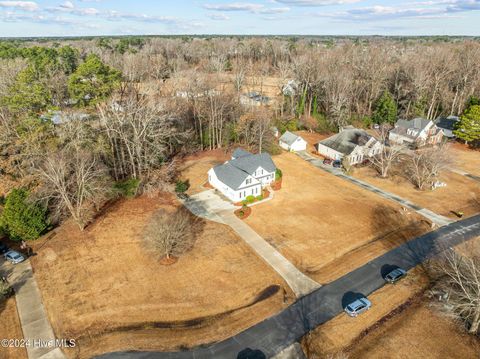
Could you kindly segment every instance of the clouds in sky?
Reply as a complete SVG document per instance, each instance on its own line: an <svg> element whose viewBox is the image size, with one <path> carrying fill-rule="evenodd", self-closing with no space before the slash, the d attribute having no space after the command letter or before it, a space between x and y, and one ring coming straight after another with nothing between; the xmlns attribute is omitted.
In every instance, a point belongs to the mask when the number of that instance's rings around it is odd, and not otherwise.
<svg viewBox="0 0 480 359"><path fill-rule="evenodd" d="M85 28L87 34L124 33L125 31L141 33L241 33L247 29L255 29L255 33L340 34L361 33L363 28L359 24L364 23L387 34L400 32L404 29L414 29L420 34L436 31L454 31L471 35L480 35L480 0L299 0L248 0L244 1L214 0L178 0L174 2L152 1L148 2L124 0L54 0L32 1L0 1L0 32L13 36L33 36L36 28L39 33L50 31L48 27L54 25L73 28L80 34ZM13 21L32 25L19 30L12 27ZM447 20L452 22L452 26L446 26L441 22ZM463 18L462 23L458 23L458 18ZM64 33L56 27L56 32ZM425 26L417 22L422 20Z"/></svg>

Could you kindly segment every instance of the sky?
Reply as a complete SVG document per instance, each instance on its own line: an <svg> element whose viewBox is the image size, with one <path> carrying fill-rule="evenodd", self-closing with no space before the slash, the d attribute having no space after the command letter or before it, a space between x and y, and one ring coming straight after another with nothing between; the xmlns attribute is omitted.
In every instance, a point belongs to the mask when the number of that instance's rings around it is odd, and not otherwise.
<svg viewBox="0 0 480 359"><path fill-rule="evenodd" d="M177 0L173 1L151 0L70 0L0 1L0 37L66 36L135 35L206 34L285 35L480 35L480 0L406 0L259 0L239 1L217 0Z"/></svg>

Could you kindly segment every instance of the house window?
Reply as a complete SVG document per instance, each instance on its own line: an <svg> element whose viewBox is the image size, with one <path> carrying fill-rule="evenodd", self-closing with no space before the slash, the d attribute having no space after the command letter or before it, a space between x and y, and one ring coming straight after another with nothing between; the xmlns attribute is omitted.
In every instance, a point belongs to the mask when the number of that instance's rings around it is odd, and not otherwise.
<svg viewBox="0 0 480 359"><path fill-rule="evenodd" d="M251 183L251 179L247 179L246 182L247 185Z"/></svg>

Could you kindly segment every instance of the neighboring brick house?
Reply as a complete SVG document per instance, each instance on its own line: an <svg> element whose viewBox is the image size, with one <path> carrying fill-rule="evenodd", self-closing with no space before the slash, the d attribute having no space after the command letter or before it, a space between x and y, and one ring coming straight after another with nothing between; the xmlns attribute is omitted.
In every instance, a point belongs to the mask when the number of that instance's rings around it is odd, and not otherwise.
<svg viewBox="0 0 480 359"><path fill-rule="evenodd" d="M232 159L221 165L215 166L208 171L208 180L210 184L233 202L238 202L243 200L248 196L258 196L262 194L262 189L272 183L275 179L276 166L268 153L254 154L241 149L236 149L232 155Z"/></svg>
<svg viewBox="0 0 480 359"><path fill-rule="evenodd" d="M353 128L345 128L339 133L319 142L315 146L318 153L323 156L335 160L341 160L346 159L349 163L351 165L362 163L363 161L376 155L382 150L382 144L374 137L370 135L364 130Z"/></svg>
<svg viewBox="0 0 480 359"><path fill-rule="evenodd" d="M403 144L415 147L421 147L427 145L434 145L440 143L442 140L444 135L442 130L436 126L433 121L421 118L417 118L410 120L398 120L395 125L394 129L391 130L389 134L389 141L399 144Z"/></svg>

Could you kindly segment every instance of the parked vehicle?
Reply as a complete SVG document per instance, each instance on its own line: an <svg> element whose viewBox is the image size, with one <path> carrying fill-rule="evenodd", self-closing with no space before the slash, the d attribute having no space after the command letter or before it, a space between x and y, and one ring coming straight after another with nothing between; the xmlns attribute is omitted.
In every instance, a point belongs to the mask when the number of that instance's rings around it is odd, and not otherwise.
<svg viewBox="0 0 480 359"><path fill-rule="evenodd" d="M407 275L407 273L404 269L397 267L399 268L394 269L385 275L384 280L389 283L393 284L395 283Z"/></svg>
<svg viewBox="0 0 480 359"><path fill-rule="evenodd" d="M13 264L17 264L22 262L26 259L21 254L15 251L11 250L4 254L5 259Z"/></svg>
<svg viewBox="0 0 480 359"><path fill-rule="evenodd" d="M344 310L348 316L352 317L356 317L360 314L368 310L369 310L372 305L370 301L365 297L363 297L358 299L347 305L344 309Z"/></svg>
<svg viewBox="0 0 480 359"><path fill-rule="evenodd" d="M333 161L330 159L326 158L323 160L323 164L326 165L331 165Z"/></svg>
<svg viewBox="0 0 480 359"><path fill-rule="evenodd" d="M9 248L8 247L5 243L1 242L0 243L0 254L3 254L9 251Z"/></svg>
<svg viewBox="0 0 480 359"><path fill-rule="evenodd" d="M337 168L341 168L342 166L342 162L340 160L337 160L333 161L333 167Z"/></svg>

